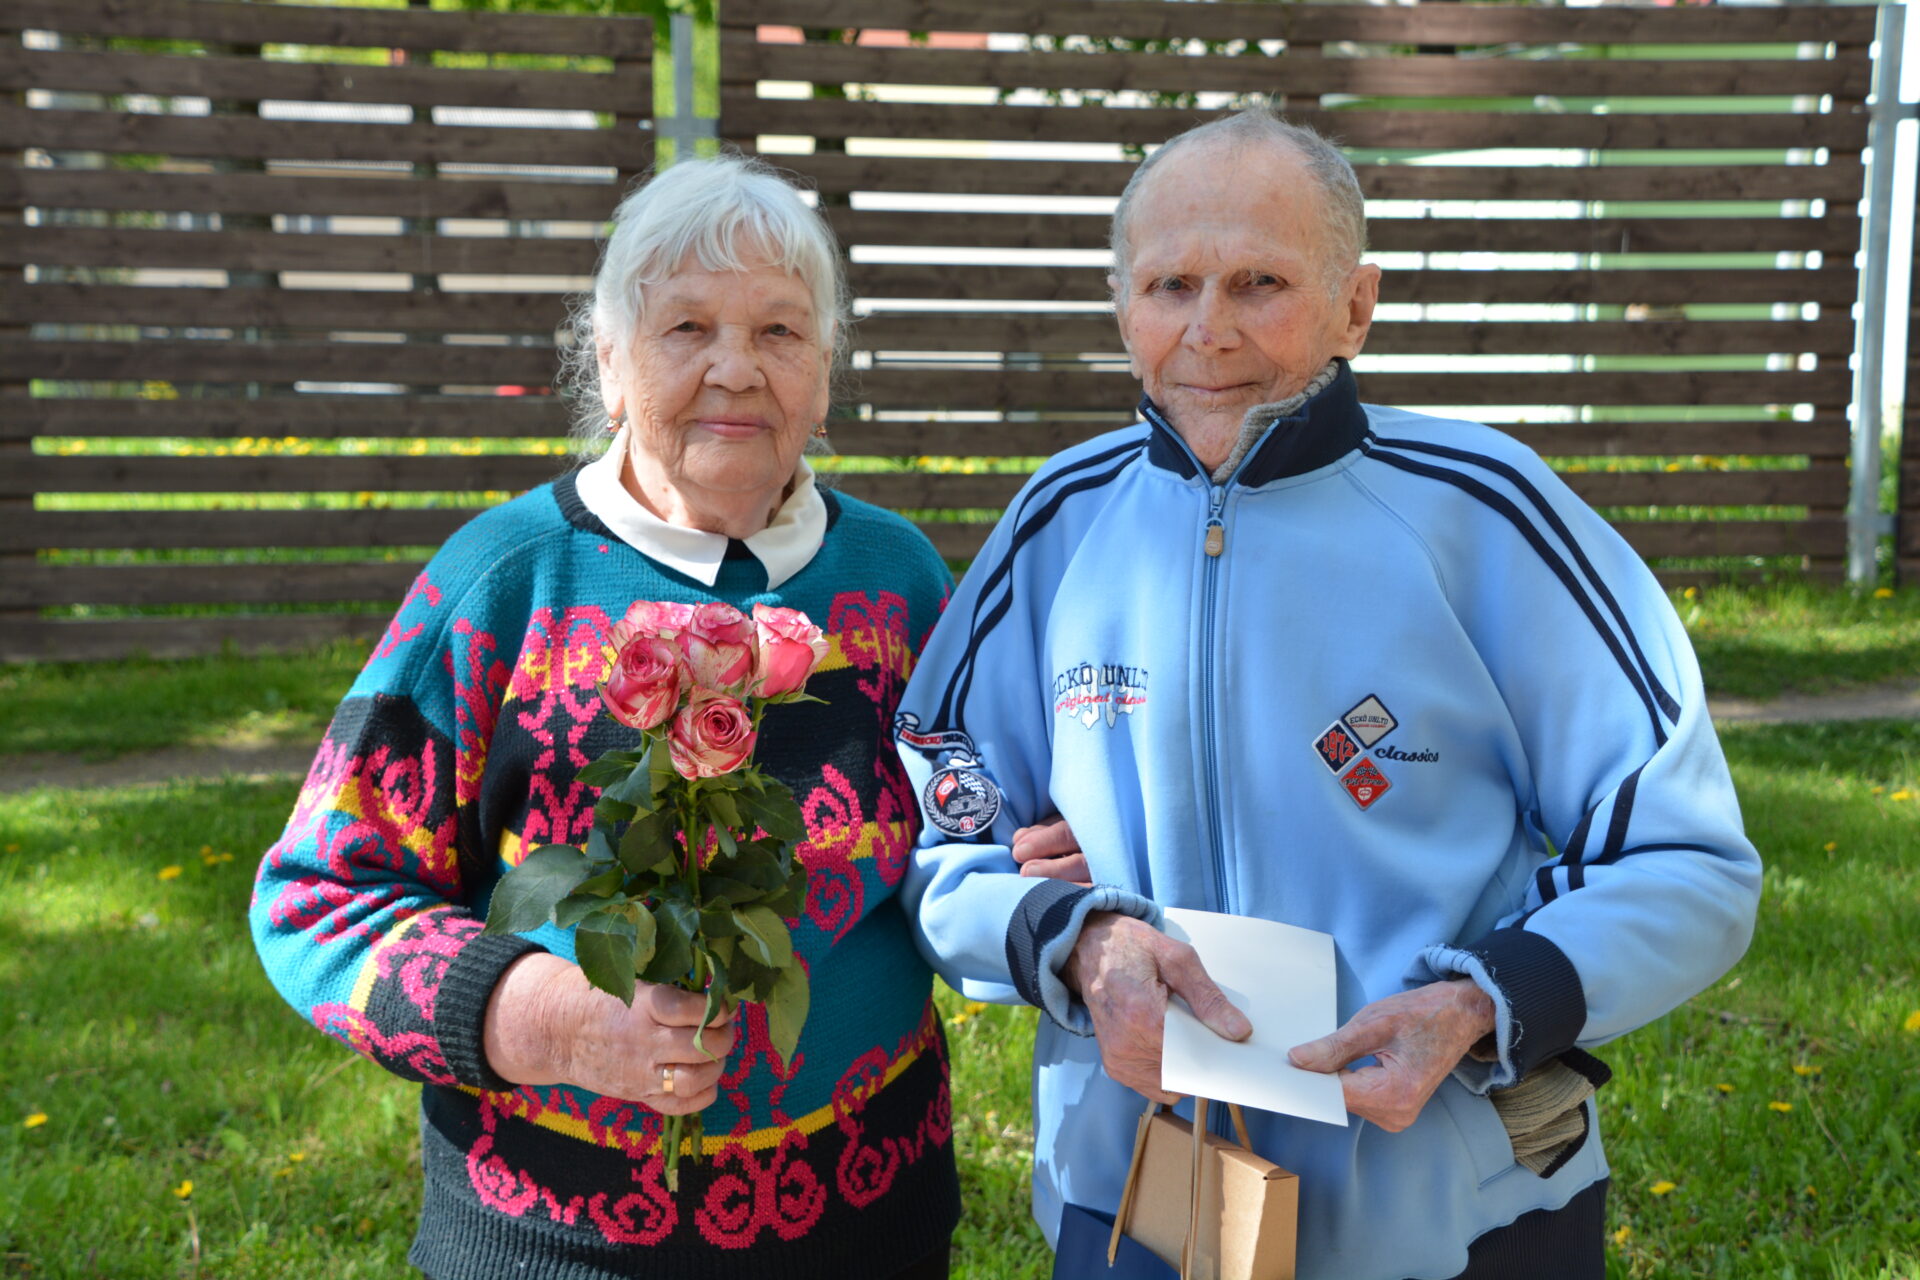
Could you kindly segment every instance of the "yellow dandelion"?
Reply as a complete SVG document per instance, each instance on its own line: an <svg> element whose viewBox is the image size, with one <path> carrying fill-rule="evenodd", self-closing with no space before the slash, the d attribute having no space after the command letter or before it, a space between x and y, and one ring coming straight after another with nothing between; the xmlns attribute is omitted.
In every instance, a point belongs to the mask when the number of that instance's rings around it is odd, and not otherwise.
<svg viewBox="0 0 1920 1280"><path fill-rule="evenodd" d="M1698 595L1698 591L1697 587L1689 586L1684 589L1683 594L1684 598L1690 600L1696 599Z"/></svg>
<svg viewBox="0 0 1920 1280"><path fill-rule="evenodd" d="M37 1128L47 1123L49 1118L46 1113L36 1112L26 1116L22 1122L23 1128Z"/></svg>
<svg viewBox="0 0 1920 1280"><path fill-rule="evenodd" d="M17 843L8 843L5 847L5 851L10 854L20 852L21 846Z"/></svg>
<svg viewBox="0 0 1920 1280"><path fill-rule="evenodd" d="M1663 1196L1669 1194L1677 1188L1677 1184L1669 1180L1663 1179L1652 1184L1649 1190L1654 1196Z"/></svg>
<svg viewBox="0 0 1920 1280"><path fill-rule="evenodd" d="M293 1170L289 1167L283 1166L274 1170L272 1176L275 1178L282 1178L291 1177Z"/></svg>
<svg viewBox="0 0 1920 1280"><path fill-rule="evenodd" d="M1675 473L1680 472L1683 468L1682 464L1674 462L1665 464L1664 470L1669 473Z"/></svg>
<svg viewBox="0 0 1920 1280"><path fill-rule="evenodd" d="M1881 587L1876 589L1873 593L1874 598L1879 599L1885 599L1892 598L1895 593L1893 589L1888 587Z"/></svg>
<svg viewBox="0 0 1920 1280"><path fill-rule="evenodd" d="M170 881L180 876L183 872L183 868L178 865L170 865L160 869L157 873L158 878L164 881Z"/></svg>
<svg viewBox="0 0 1920 1280"><path fill-rule="evenodd" d="M1801 1063L1796 1063L1791 1066L1793 1071L1797 1076L1806 1077L1822 1074L1823 1066Z"/></svg>
<svg viewBox="0 0 1920 1280"><path fill-rule="evenodd" d="M1735 1086L1731 1083L1725 1082L1718 1082L1713 1087L1720 1092L1724 1094L1730 1094L1735 1090Z"/></svg>
<svg viewBox="0 0 1920 1280"><path fill-rule="evenodd" d="M305 1153L300 1151L289 1152L286 1158L289 1162L296 1163L302 1162L306 1157Z"/></svg>
<svg viewBox="0 0 1920 1280"><path fill-rule="evenodd" d="M1793 1108L1793 1104L1789 1102L1778 1100L1772 1100L1767 1104L1769 1110L1779 1113L1789 1113Z"/></svg>
<svg viewBox="0 0 1920 1280"><path fill-rule="evenodd" d="M948 1020L949 1027L958 1027L964 1025L969 1019L969 1015L965 1013L961 1013L955 1015Z"/></svg>
<svg viewBox="0 0 1920 1280"><path fill-rule="evenodd" d="M1913 793L1910 789L1902 788L1892 793L1889 798L1892 802L1904 802L1912 799Z"/></svg>
<svg viewBox="0 0 1920 1280"><path fill-rule="evenodd" d="M1882 786L1875 786L1870 788L1870 794L1874 796L1879 796L1885 793L1885 788Z"/></svg>
<svg viewBox="0 0 1920 1280"><path fill-rule="evenodd" d="M357 1224L356 1229L357 1234L364 1236L370 1233L373 1228L373 1223L371 1219L363 1217Z"/></svg>
<svg viewBox="0 0 1920 1280"><path fill-rule="evenodd" d="M1633 1233L1630 1225L1623 1224L1612 1234L1612 1240L1616 1246L1624 1246Z"/></svg>
<svg viewBox="0 0 1920 1280"><path fill-rule="evenodd" d="M1828 841L1823 847L1825 852L1832 853L1836 851L1838 846L1836 841Z"/></svg>
<svg viewBox="0 0 1920 1280"><path fill-rule="evenodd" d="M1920 1033L1920 1009L1916 1009L1906 1017L1903 1024L1904 1030L1910 1033Z"/></svg>
<svg viewBox="0 0 1920 1280"><path fill-rule="evenodd" d="M194 1185L191 1179L185 1179L179 1186L172 1188L172 1194L179 1199L185 1200L191 1196L194 1189Z"/></svg>
<svg viewBox="0 0 1920 1280"><path fill-rule="evenodd" d="M987 1002L977 1001L971 1001L965 1007L965 1013L970 1016L979 1014L987 1010L989 1006Z"/></svg>
<svg viewBox="0 0 1920 1280"><path fill-rule="evenodd" d="M214 851L211 845L207 844L203 844L200 849L200 853L203 857L212 854Z"/></svg>
<svg viewBox="0 0 1920 1280"><path fill-rule="evenodd" d="M1817 1197L1819 1193L1814 1185L1810 1184L1804 1188L1805 1194L1811 1197Z"/></svg>

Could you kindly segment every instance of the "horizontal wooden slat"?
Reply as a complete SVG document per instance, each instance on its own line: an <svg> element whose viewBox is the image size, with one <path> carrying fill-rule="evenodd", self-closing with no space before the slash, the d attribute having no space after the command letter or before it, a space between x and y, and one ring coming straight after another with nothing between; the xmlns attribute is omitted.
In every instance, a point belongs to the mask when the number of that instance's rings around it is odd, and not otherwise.
<svg viewBox="0 0 1920 1280"><path fill-rule="evenodd" d="M550 291L505 292L342 290L35 284L0 281L0 323L86 323L226 327L297 328L551 335L564 321L566 297Z"/></svg>
<svg viewBox="0 0 1920 1280"><path fill-rule="evenodd" d="M236 457L34 456L20 460L0 475L0 496L23 496L38 492L387 492L521 490L550 480L567 466L565 459L542 455L327 457L310 456Z"/></svg>
<svg viewBox="0 0 1920 1280"><path fill-rule="evenodd" d="M1592 114L1521 111L1421 111L1372 109L1287 110L1287 119L1318 130L1350 147L1420 150L1469 150L1498 147L1612 149L1861 147L1868 122L1864 112L1774 112L1739 114L1682 114L1662 112ZM1229 111L1150 107L981 105L761 98L744 86L723 95L719 129L724 136L795 135L1009 141L1157 143Z"/></svg>
<svg viewBox="0 0 1920 1280"><path fill-rule="evenodd" d="M17 230L0 243L0 264L182 268L191 267L257 271L304 270L308 271L566 275L590 275L600 247L591 239L428 235L332 235L243 230L191 231L55 226Z"/></svg>
<svg viewBox="0 0 1920 1280"><path fill-rule="evenodd" d="M1838 317L1819 321L1695 321L1521 322L1382 321L1374 323L1366 346L1369 354L1705 354L1807 352L1834 355L1851 353L1854 333L1850 319ZM998 314L884 311L865 318L854 331L854 343L864 350L1117 353L1120 347L1114 320L1106 314L1053 314L1022 312Z"/></svg>
<svg viewBox="0 0 1920 1280"><path fill-rule="evenodd" d="M279 173L141 172L138 182L129 182L125 169L0 169L0 206L31 206L44 208L241 214L376 215L435 218L601 221L609 217L622 191L612 182L572 181L511 181L440 176L432 179L368 175L337 177L292 176Z"/></svg>
<svg viewBox="0 0 1920 1280"><path fill-rule="evenodd" d="M1815 518L1793 521L1702 520L1649 522L1625 521L1614 526L1642 557L1770 556L1825 554L1842 554L1846 538L1846 523L1843 519Z"/></svg>
<svg viewBox="0 0 1920 1280"><path fill-rule="evenodd" d="M234 438L243 436L456 438L471 437L553 437L566 431L565 405L552 396L315 395L211 399L153 400L92 397L42 398L12 402L0 419L0 438L21 439L33 436L184 437Z"/></svg>
<svg viewBox="0 0 1920 1280"><path fill-rule="evenodd" d="M1593 506L1728 506L1773 505L1839 506L1846 501L1847 479L1844 470L1823 468L1800 471L1708 471L1607 473L1603 472L1562 473L1562 477L1576 494Z"/></svg>
<svg viewBox="0 0 1920 1280"><path fill-rule="evenodd" d="M1852 270L1456 270L1387 271L1381 289L1382 301L1401 303L1650 303L1815 302L1838 307L1852 304L1856 291ZM853 264L849 272L855 293L864 297L916 299L996 299L1050 301L1104 301L1108 296L1104 267L956 267L938 264Z"/></svg>
<svg viewBox="0 0 1920 1280"><path fill-rule="evenodd" d="M291 615L80 620L10 620L0 630L0 661L99 661L138 655L161 658L190 657L222 652L263 653L302 648L342 639L371 641L386 630L386 617L359 614L313 613Z"/></svg>
<svg viewBox="0 0 1920 1280"><path fill-rule="evenodd" d="M0 104L0 145L55 150L152 153L207 158L494 163L645 168L652 160L652 134L643 128L556 128L294 121L243 116L185 116L70 109L32 109Z"/></svg>
<svg viewBox="0 0 1920 1280"><path fill-rule="evenodd" d="M1338 57L1295 51L1279 57L1192 57L1145 53L1027 52L860 46L832 43L780 44L757 42L750 32L723 30L720 53L726 81L738 83L747 78L823 83L892 83L1009 87L1310 95L1533 97L1808 95L1865 96L1871 68L1864 55L1826 60L1748 59L1649 60L1455 58L1451 56Z"/></svg>
<svg viewBox="0 0 1920 1280"><path fill-rule="evenodd" d="M617 18L328 7L237 3L220 0L8 0L8 25L89 35L211 41L238 44L298 44L488 52L512 52L642 59L652 56L654 26L650 17Z"/></svg>
<svg viewBox="0 0 1920 1280"><path fill-rule="evenodd" d="M414 384L467 383L546 385L558 374L556 351L549 347L424 343L248 343L224 340L109 342L8 341L0 337L0 379L133 380L153 379L180 382L251 382L342 381Z"/></svg>
<svg viewBox="0 0 1920 1280"><path fill-rule="evenodd" d="M718 15L725 26L769 24L822 27L1104 35L1139 40L1178 38L1220 40L1280 38L1306 43L1357 41L1414 44L1492 45L1512 42L1679 43L1867 42L1874 37L1874 15L1868 10L1807 4L1765 8L1657 9L1642 6L1570 9L1491 4L1380 6L1226 3L1174 7L1145 0L1061 0L1049 4L1026 0L730 0Z"/></svg>
<svg viewBox="0 0 1920 1280"><path fill-rule="evenodd" d="M1545 456L1613 457L1846 455L1849 427L1843 418L1803 422L1772 419L1734 422L1672 422L1516 424L1499 428ZM1046 456L1126 424L1133 415L1121 412L1103 421L1060 419L985 422L861 420L834 423L831 436L836 451L847 456L874 455Z"/></svg>
<svg viewBox="0 0 1920 1280"><path fill-rule="evenodd" d="M30 565L13 569L0 580L0 607L106 604L138 606L173 604L276 604L399 600L421 567L418 562L394 562L259 564Z"/></svg>
<svg viewBox="0 0 1920 1280"><path fill-rule="evenodd" d="M1372 217L1367 224L1368 247L1373 251L1460 252L1469 251L1623 253L1799 251L1854 252L1860 245L1860 219L1834 212L1822 217L1517 218ZM998 214L876 210L833 207L828 218L843 245L1053 248L1105 248L1111 219L1104 214L1022 213Z"/></svg>
<svg viewBox="0 0 1920 1280"><path fill-rule="evenodd" d="M1809 199L1857 201L1862 193L1863 169L1855 160L1836 160L1828 164L1728 165L1547 166L1361 165L1355 169L1368 199L1719 201ZM777 154L768 158L808 179L826 193L870 191L1118 196L1136 166L1127 161L989 160L821 154Z"/></svg>
<svg viewBox="0 0 1920 1280"><path fill-rule="evenodd" d="M1519 373L1367 373L1361 386L1369 401L1389 404L1566 405L1596 404L1633 405L1767 404L1812 402L1846 403L1851 385L1850 371L1842 367L1827 371L1760 374L1745 372ZM943 409L1056 410L1131 407L1139 387L1128 372L985 371L888 367L864 372L851 398L881 409Z"/></svg>
<svg viewBox="0 0 1920 1280"><path fill-rule="evenodd" d="M165 511L119 510L0 512L0 551L43 549L200 549L435 546L484 508L423 508L403 509L216 511Z"/></svg>
<svg viewBox="0 0 1920 1280"><path fill-rule="evenodd" d="M143 55L125 52L48 52L0 44L0 90L46 89L121 94L189 95L223 99L458 106L530 109L571 109L650 115L654 106L650 66L627 64L616 74L534 70L449 69L418 65L377 66L251 58Z"/></svg>

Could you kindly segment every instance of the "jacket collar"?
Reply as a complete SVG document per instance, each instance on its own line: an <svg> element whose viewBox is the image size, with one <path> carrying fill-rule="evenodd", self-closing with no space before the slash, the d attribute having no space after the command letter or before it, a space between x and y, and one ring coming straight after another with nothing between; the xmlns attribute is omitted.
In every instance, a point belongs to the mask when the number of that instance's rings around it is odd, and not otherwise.
<svg viewBox="0 0 1920 1280"><path fill-rule="evenodd" d="M1337 461L1362 443L1368 431L1368 422L1358 396L1357 385L1349 363L1341 358L1335 380L1297 410L1294 416L1276 419L1236 473L1234 483L1250 487L1313 471ZM1138 410L1151 427L1147 460L1184 478L1207 478L1188 446L1152 400L1143 395Z"/></svg>

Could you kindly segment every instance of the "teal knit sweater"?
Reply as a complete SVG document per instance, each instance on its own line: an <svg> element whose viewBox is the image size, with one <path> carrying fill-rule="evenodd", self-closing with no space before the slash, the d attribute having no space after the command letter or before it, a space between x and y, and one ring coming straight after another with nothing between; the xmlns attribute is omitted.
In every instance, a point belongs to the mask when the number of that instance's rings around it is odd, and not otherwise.
<svg viewBox="0 0 1920 1280"><path fill-rule="evenodd" d="M262 860L250 915L257 947L272 981L298 1012L379 1065L422 1084L425 1205L410 1259L431 1277L885 1277L940 1245L958 1217L945 1051L929 981L896 895L917 831L918 812L888 732L900 692L951 585L944 563L913 526L872 506L828 492L829 530L816 557L773 592L757 559L729 556L713 589L661 566L614 537L580 502L570 475L482 515L453 536L420 575L333 720L284 833ZM832 649L808 690L827 701L769 709L756 758L796 792L809 833L798 849L811 874L804 911L788 924L812 980L812 1007L790 1071L770 1049L762 1008L747 1004L716 1103L705 1114L705 1152L672 1195L663 1185L659 1114L638 1103L569 1087L517 1087L492 1072L480 1047L486 1001L506 966L535 947L572 959L572 933L550 927L524 937L481 934L487 902L500 873L540 843L585 841L597 793L574 774L603 752L638 740L603 711L596 693L610 627L639 599L801 608L827 630Z"/></svg>

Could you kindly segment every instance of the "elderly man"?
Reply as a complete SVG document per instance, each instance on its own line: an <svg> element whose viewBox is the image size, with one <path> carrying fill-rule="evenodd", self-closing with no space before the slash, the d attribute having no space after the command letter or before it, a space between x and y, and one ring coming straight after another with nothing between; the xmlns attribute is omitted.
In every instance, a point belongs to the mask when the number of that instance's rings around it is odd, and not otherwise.
<svg viewBox="0 0 1920 1280"><path fill-rule="evenodd" d="M1524 448L1486 426L1362 404L1349 364L1369 333L1380 271L1363 263L1364 205L1351 167L1325 140L1255 110L1180 135L1139 167L1114 216L1112 290L1145 421L1053 458L1012 505L949 606L901 704L900 738L927 821L906 885L927 955L966 994L1037 1004L1034 1214L1051 1239L1067 1202L1111 1212L1118 1202L1142 1094L1157 1098L1164 1004L1176 992L1220 1035L1242 1039L1249 1028L1185 949L1154 929L1162 905L1259 916L1332 933L1338 947L1341 1030L1290 1053L1298 1066L1341 1074L1351 1127L1250 1114L1255 1147L1301 1177L1299 1275L1305 1280L1601 1278L1606 1169L1589 1096L1606 1069L1583 1051L1662 1015L1720 976L1747 946L1760 882L1684 631L1634 552ZM1064 856L1065 831L1021 829L1058 811L1086 854Z"/></svg>

